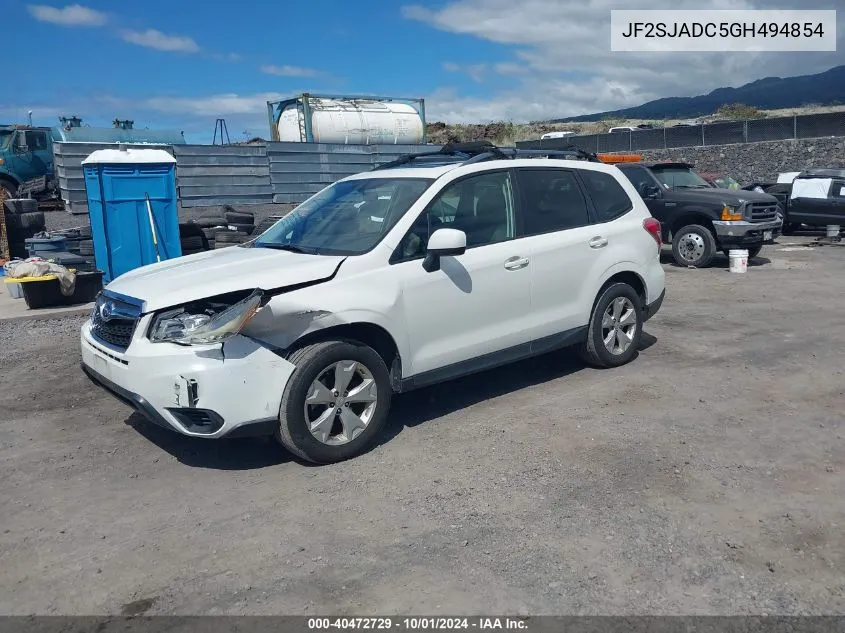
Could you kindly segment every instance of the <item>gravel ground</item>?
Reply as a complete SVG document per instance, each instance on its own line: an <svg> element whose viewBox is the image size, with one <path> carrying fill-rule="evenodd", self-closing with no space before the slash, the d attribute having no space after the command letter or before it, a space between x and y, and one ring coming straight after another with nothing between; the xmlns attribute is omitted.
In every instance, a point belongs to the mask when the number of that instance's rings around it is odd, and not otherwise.
<svg viewBox="0 0 845 633"><path fill-rule="evenodd" d="M785 238L743 275L728 274L725 257L709 270L686 270L666 263L668 294L664 308L650 323L640 357L624 368L602 371L585 368L569 354L557 353L397 397L385 443L350 462L318 468L299 463L270 442L247 439L212 442L182 437L148 425L121 404L89 384L78 369L77 319L0 325L0 462L4 474L0 500L0 613L9 614L236 614L513 613L550 614L826 614L845 612L845 497L845 430L842 417L845 353L838 339L845 328L842 293L845 247L804 248Z"/></svg>

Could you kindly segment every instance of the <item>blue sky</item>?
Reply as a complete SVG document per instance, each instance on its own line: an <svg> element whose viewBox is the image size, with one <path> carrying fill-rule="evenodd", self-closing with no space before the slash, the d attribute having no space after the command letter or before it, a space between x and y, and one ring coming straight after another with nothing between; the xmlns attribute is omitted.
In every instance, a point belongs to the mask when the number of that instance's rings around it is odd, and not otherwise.
<svg viewBox="0 0 845 633"><path fill-rule="evenodd" d="M429 119L453 122L542 119L638 104L651 98L702 93L725 84L737 85L764 75L786 75L821 71L839 62L834 54L690 55L679 65L678 57L609 53L609 8L630 8L630 2L607 0L445 0L441 2L374 0L247 1L240 4L215 0L164 0L124 1L80 0L79 4L6 0L4 48L13 60L0 101L0 122L24 121L30 108L37 124L54 125L59 114L77 114L91 125L108 124L115 117L135 119L137 126L184 129L189 141L208 142L217 116L225 117L232 137L268 135L264 102L304 91L425 97ZM641 7L703 8L769 8L768 0L644 0Z"/></svg>

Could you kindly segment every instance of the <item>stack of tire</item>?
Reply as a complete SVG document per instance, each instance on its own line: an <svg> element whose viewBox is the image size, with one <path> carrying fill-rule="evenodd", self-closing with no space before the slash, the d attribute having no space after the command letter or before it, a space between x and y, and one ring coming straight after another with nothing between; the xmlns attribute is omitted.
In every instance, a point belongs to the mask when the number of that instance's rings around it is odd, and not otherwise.
<svg viewBox="0 0 845 633"><path fill-rule="evenodd" d="M283 215L270 215L259 223L260 224L256 225L251 235L254 238L263 233L271 227L277 222L285 216Z"/></svg>
<svg viewBox="0 0 845 633"><path fill-rule="evenodd" d="M226 205L220 223L206 232L213 248L217 249L229 247L249 241L251 235L255 227L254 213L247 211L237 211Z"/></svg>
<svg viewBox="0 0 845 633"><path fill-rule="evenodd" d="M39 211L37 201L30 199L7 199L4 204L5 221L11 258L28 258L25 241L45 229L45 220L44 213Z"/></svg>
<svg viewBox="0 0 845 633"><path fill-rule="evenodd" d="M211 247L202 227L196 222L191 221L179 224L180 240L182 255L189 255L210 250Z"/></svg>
<svg viewBox="0 0 845 633"><path fill-rule="evenodd" d="M215 243L214 248L217 249L224 248L243 243L249 241L251 235L255 227L255 222L254 213L247 211L237 211L227 206L224 212L225 226L218 228L214 236Z"/></svg>

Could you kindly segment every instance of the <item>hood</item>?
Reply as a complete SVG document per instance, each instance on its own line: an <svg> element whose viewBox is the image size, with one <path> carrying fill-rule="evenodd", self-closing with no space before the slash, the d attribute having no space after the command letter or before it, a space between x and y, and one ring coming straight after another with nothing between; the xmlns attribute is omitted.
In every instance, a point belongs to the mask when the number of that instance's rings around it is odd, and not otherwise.
<svg viewBox="0 0 845 633"><path fill-rule="evenodd" d="M699 202L703 204L716 204L723 203L733 206L737 206L745 202L753 202L774 204L778 202L775 197L765 193L745 190L734 190L714 188L686 189L673 189L671 195L673 199L686 202Z"/></svg>
<svg viewBox="0 0 845 633"><path fill-rule="evenodd" d="M144 301L143 312L150 312L225 293L253 289L274 290L301 283L328 280L346 257L302 254L263 248L232 247L194 254L142 267L121 275L106 286L107 290Z"/></svg>

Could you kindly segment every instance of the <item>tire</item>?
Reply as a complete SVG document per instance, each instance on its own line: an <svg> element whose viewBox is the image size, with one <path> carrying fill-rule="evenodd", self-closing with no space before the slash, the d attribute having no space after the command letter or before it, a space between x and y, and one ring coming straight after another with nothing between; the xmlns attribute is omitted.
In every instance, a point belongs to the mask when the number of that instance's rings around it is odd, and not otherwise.
<svg viewBox="0 0 845 633"><path fill-rule="evenodd" d="M781 231L782 235L787 236L793 236L800 227L800 224L788 222L785 219Z"/></svg>
<svg viewBox="0 0 845 633"><path fill-rule="evenodd" d="M31 238L42 231L42 228L29 228L25 229L14 226L10 226L7 221L7 230L8 238L10 242L14 241L24 243L26 239Z"/></svg>
<svg viewBox="0 0 845 633"><path fill-rule="evenodd" d="M392 393L388 370L382 358L370 347L351 341L326 341L302 347L289 355L288 360L296 366L283 392L277 438L284 447L302 459L319 464L333 463L357 456L372 445L386 424ZM355 386L363 379L372 380L376 393L366 394L372 401L339 407L333 406L343 401L343 393L337 394L339 399L329 405L317 405L308 408L308 414L315 420L331 410L350 411L355 415L354 421L364 426L352 427L351 438L345 437L348 430L339 416L330 416L332 426L326 430L325 440L320 440L310 431L306 413L306 398L314 383L320 378L328 396L334 381L334 367L347 361L356 363L349 393L354 393Z"/></svg>
<svg viewBox="0 0 845 633"><path fill-rule="evenodd" d="M709 228L699 225L692 224L683 227L677 231L673 232L672 251L675 262L679 265L700 268L707 267L711 262L716 251L715 239Z"/></svg>
<svg viewBox="0 0 845 633"><path fill-rule="evenodd" d="M94 249L93 240L88 240L84 239L79 241L79 255L85 257L94 255Z"/></svg>
<svg viewBox="0 0 845 633"><path fill-rule="evenodd" d="M222 243L237 244L242 243L248 239L248 236L241 232L221 230L215 235L215 242L218 244Z"/></svg>
<svg viewBox="0 0 845 633"><path fill-rule="evenodd" d="M243 212L231 210L227 210L224 215L227 224L235 225L240 224L247 224L251 226L255 224L254 214L250 212Z"/></svg>
<svg viewBox="0 0 845 633"><path fill-rule="evenodd" d="M202 231L205 237L209 240L215 239L216 235L221 229L219 228L202 228Z"/></svg>
<svg viewBox="0 0 845 633"><path fill-rule="evenodd" d="M30 212L19 214L7 214L6 219L7 226L15 229L34 230L39 231L44 229L45 225L45 218L43 212Z"/></svg>
<svg viewBox="0 0 845 633"><path fill-rule="evenodd" d="M203 229L209 229L215 227L224 226L227 224L225 218L221 217L215 217L213 218L199 218L193 221L196 225Z"/></svg>
<svg viewBox="0 0 845 633"><path fill-rule="evenodd" d="M0 194L5 194L3 197L8 200L14 198L17 192L18 188L17 184L10 180L5 179L0 179Z"/></svg>
<svg viewBox="0 0 845 633"><path fill-rule="evenodd" d="M763 246L761 243L760 245L746 249L748 250L748 255L749 259L756 258L762 250Z"/></svg>
<svg viewBox="0 0 845 633"><path fill-rule="evenodd" d="M9 240L9 249L11 258L16 258L25 259L29 257L29 255L26 249L26 246L24 242Z"/></svg>
<svg viewBox="0 0 845 633"><path fill-rule="evenodd" d="M633 288L625 283L613 283L603 289L596 302L589 323L586 341L581 345L580 355L587 364L600 368L618 367L629 362L637 355L643 328L643 319L642 300ZM611 338L610 343L605 345L605 340L615 329L620 320L628 324L621 324L619 331L629 337L623 338L618 335ZM611 318L610 322L605 319L606 315ZM629 324L627 319L633 319Z"/></svg>
<svg viewBox="0 0 845 633"><path fill-rule="evenodd" d="M86 225L79 228L79 234L81 238L86 239L86 238L90 239L92 235L91 227L90 225Z"/></svg>
<svg viewBox="0 0 845 633"><path fill-rule="evenodd" d="M43 212L31 212L19 214L6 214L6 222L7 226L13 229L18 229L40 231L45 228L45 218Z"/></svg>
<svg viewBox="0 0 845 633"><path fill-rule="evenodd" d="M183 254L187 251L198 251L205 250L202 236L192 236L188 237L181 237L181 249Z"/></svg>
<svg viewBox="0 0 845 633"><path fill-rule="evenodd" d="M36 200L28 198L22 199L6 199L5 204L6 214L16 214L33 213L38 211L38 204Z"/></svg>
<svg viewBox="0 0 845 633"><path fill-rule="evenodd" d="M253 237L263 233L281 219L284 216L269 216L256 225L252 233Z"/></svg>
<svg viewBox="0 0 845 633"><path fill-rule="evenodd" d="M250 224L235 223L231 223L227 226L233 227L237 232L242 233L246 235L250 235L254 229L254 225Z"/></svg>

